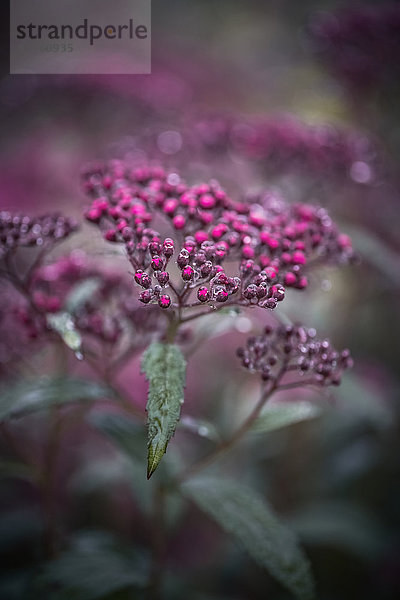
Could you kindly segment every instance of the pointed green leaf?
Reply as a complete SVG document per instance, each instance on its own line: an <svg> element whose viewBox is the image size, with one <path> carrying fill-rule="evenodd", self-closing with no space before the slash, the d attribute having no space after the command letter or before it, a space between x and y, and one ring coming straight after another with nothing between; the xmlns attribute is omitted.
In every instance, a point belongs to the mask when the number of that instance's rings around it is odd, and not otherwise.
<svg viewBox="0 0 400 600"><path fill-rule="evenodd" d="M95 400L106 397L112 397L113 393L106 386L94 381L76 378L47 378L44 377L35 379L22 381L9 387L0 389L0 420L18 416L54 406L60 406L69 403L81 401Z"/></svg>
<svg viewBox="0 0 400 600"><path fill-rule="evenodd" d="M181 405L184 399L183 392L185 381L186 362L179 348L175 345L158 343L157 342L150 345L143 355L142 362L142 372L144 372L149 383L148 401L146 407L148 414L148 458L147 473L148 479L153 474L160 462L175 431L180 415Z"/></svg>
<svg viewBox="0 0 400 600"><path fill-rule="evenodd" d="M190 480L183 485L183 490L202 510L213 518L226 532L231 533L253 559L261 566L267 569L281 584L287 588L300 600L310 600L314 597L313 582L308 562L297 542L293 533L282 524L272 512L262 497L246 486L217 478L201 478Z"/></svg>
<svg viewBox="0 0 400 600"><path fill-rule="evenodd" d="M282 402L268 405L254 424L252 430L257 433L264 433L273 431L287 426L296 423L314 418L320 415L322 411L321 407L315 404L305 401L297 402Z"/></svg>

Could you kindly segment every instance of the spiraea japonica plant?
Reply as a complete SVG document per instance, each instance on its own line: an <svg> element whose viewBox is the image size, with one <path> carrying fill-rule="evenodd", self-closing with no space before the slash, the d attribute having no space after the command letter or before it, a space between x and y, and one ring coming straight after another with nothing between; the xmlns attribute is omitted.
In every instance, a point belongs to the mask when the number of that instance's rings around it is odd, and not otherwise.
<svg viewBox="0 0 400 600"><path fill-rule="evenodd" d="M151 477L161 462L178 424L184 399L186 362L190 354L185 346L184 329L198 319L214 318L215 312L245 311L250 317L264 313L268 322L261 335L249 338L245 346L237 351L244 368L260 375L260 398L241 425L222 440L207 454L173 474L167 486L177 486L227 531L232 533L254 558L297 596L303 598L313 597L313 585L308 565L293 537L274 517L262 499L244 486L214 478L200 477L201 472L240 442L242 438L264 420L273 419L265 407L269 399L278 391L295 387L339 385L342 373L353 364L348 350L336 351L327 339L319 340L315 330L298 325L289 326L279 323L279 305L287 293L302 294L308 288L315 269L329 265L352 263L355 257L349 237L340 232L324 208L303 203L289 204L277 194L267 191L234 199L215 181L191 185L185 182L176 171L167 171L159 167L134 167L128 162L117 160L90 167L84 172L83 187L91 202L85 213L86 220L98 227L107 242L121 247L130 267L132 291L148 311L156 309L165 316L166 328L160 328L155 340L142 355L142 370L149 383L147 406L147 477ZM300 404L288 407L287 423L313 415L313 407L306 409ZM160 503L165 505L165 483Z"/></svg>
<svg viewBox="0 0 400 600"><path fill-rule="evenodd" d="M210 476L208 469L257 429L264 432L317 415L318 404L299 402L268 402L280 391L310 386L322 390L339 384L343 373L353 364L349 350L336 350L328 339L321 339L313 327L285 322L279 311L288 293L305 303L317 269L352 263L356 259L349 237L340 231L325 208L302 202L290 204L274 190L232 198L217 181L189 184L175 171L152 165L139 167L121 159L88 166L83 173L83 188L88 200L84 219L100 231L116 264L99 265L99 259L71 246L64 256L53 250L78 227L74 221L56 214L36 218L0 212L1 273L4 295L1 326L0 365L2 372L23 365L27 354L50 346L61 353L61 368L56 375L32 384L19 383L3 393L0 416L5 421L45 407L53 409L52 453L55 433L71 414L62 412L64 404L84 404L88 408L106 398L115 411L89 414L90 423L138 463L146 444L141 435L147 434L147 480L139 479L146 466L142 459L137 479L146 497L151 490L151 520L153 525L150 572L127 584L144 588L149 598L162 598L167 534L165 523L170 501L177 493L193 502L236 539L251 556L299 599L314 597L311 569L293 534L277 518L260 495L244 484L219 476ZM234 320L244 314L254 332L237 350L226 349L235 367L252 372L259 381L259 397L239 426L223 435L212 424L198 421L185 413L186 367L200 344L206 344L218 320L229 314ZM148 381L147 414L120 387L118 375L141 355L142 376ZM213 447L193 461L184 461L173 438L178 427L192 429L211 440ZM50 557L56 556L58 548L51 488L51 458L44 474L38 480L47 513L46 544ZM68 362L85 365L96 373L96 384L68 374ZM54 581L54 571L46 571L47 581ZM208 378L205 369L200 379Z"/></svg>

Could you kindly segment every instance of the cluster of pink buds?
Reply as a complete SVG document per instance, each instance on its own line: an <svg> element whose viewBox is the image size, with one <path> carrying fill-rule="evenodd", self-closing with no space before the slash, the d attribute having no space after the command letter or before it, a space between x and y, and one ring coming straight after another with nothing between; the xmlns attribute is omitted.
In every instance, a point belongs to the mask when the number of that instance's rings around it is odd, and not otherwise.
<svg viewBox="0 0 400 600"><path fill-rule="evenodd" d="M161 168L133 169L122 161L114 161L86 171L83 188L94 199L85 214L88 220L99 225L106 240L124 244L130 261L134 269L134 280L142 289L140 300L144 303L157 302L161 308L177 307L182 308L206 303L255 304L272 309L285 295L284 286L304 289L308 283L306 273L315 263L347 262L353 259L353 252L349 238L339 233L325 210L304 204L292 206L270 194L266 194L240 202L232 200L216 182L188 187L176 173L166 173ZM173 230L173 237L164 238L153 226L155 222L162 227L163 220ZM171 290L176 298L171 298Z"/></svg>
<svg viewBox="0 0 400 600"><path fill-rule="evenodd" d="M111 272L94 265L84 254L77 252L51 263L37 267L32 274L27 291L29 298L21 296L14 298L14 302L7 309L8 316L16 327L22 329L27 340L44 339L50 332L46 316L50 314L66 312L73 318L75 329L85 336L85 339L113 345L119 344L125 333L129 332L129 343L132 347L133 343L141 347L148 342L154 332L163 330L166 326L165 320L158 310L146 310L133 298L130 281L120 273ZM9 294L10 284L5 284L5 290Z"/></svg>
<svg viewBox="0 0 400 600"><path fill-rule="evenodd" d="M66 238L77 229L77 225L74 220L58 214L49 214L37 217L32 217L20 215L14 215L7 211L0 211L0 260L16 249L22 247L34 247L47 248Z"/></svg>
<svg viewBox="0 0 400 600"><path fill-rule="evenodd" d="M333 348L329 340L317 340L315 329L308 329L302 326L287 326L281 325L274 328L267 326L263 334L259 336L249 338L245 348L239 348L237 353L244 367L252 372L259 372L263 380L271 382L277 385L283 382L295 386L298 381L299 385L309 384L328 385L336 385L340 384L342 372L351 367L353 363L349 350L337 351ZM300 380L293 378L296 374L301 376Z"/></svg>
<svg viewBox="0 0 400 600"><path fill-rule="evenodd" d="M124 331L124 324L130 323L134 325L135 333L142 336L161 327L160 318L154 319L154 313L143 314L143 310L138 303L132 300L131 287L130 282L122 274L99 268L84 255L80 253L75 253L48 265L43 266L36 270L33 278L31 291L33 304L39 313L57 312L61 310L68 310L74 316L76 328L82 333L86 333L101 341L114 344L118 342ZM74 293L83 294L81 301L68 305ZM85 284L89 288L85 294Z"/></svg>
<svg viewBox="0 0 400 600"><path fill-rule="evenodd" d="M308 285L307 273L318 264L322 265L335 264L346 264L354 262L356 258L349 236L340 232L325 209L320 207L307 204L288 205L283 199L267 192L251 199L246 219L247 243L241 252L270 274L273 282L279 282L288 287L303 289Z"/></svg>
<svg viewBox="0 0 400 600"><path fill-rule="evenodd" d="M167 268L174 249L174 241L170 238L166 238L162 244L158 242L152 242L149 251L151 258L149 271L138 269L134 274L135 281L144 289L138 298L144 303L157 302L161 308L168 308L171 304L171 297L166 292L166 288L170 287L177 297L178 305L184 307L183 301L188 300L187 306L191 307L208 303L215 305L226 303L244 306L254 304L268 308L275 308L277 301L284 299L284 287L278 284L273 285L268 274L260 269L249 268L249 261L243 261L238 269L241 276L228 276L222 264L229 253L229 247L226 242L196 241L196 237L188 236L184 240L183 247L176 256L176 263L181 281L178 292L174 286Z"/></svg>

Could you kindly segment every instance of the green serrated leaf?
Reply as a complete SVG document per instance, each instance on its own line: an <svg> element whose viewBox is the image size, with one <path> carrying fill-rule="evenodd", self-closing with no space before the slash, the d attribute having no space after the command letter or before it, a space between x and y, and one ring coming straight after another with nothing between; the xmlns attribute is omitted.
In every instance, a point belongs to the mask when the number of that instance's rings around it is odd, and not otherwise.
<svg viewBox="0 0 400 600"><path fill-rule="evenodd" d="M322 413L321 407L315 404L305 401L297 402L284 402L272 404L266 407L266 408L255 422L251 431L258 433L266 433L303 421L312 419L318 416Z"/></svg>
<svg viewBox="0 0 400 600"><path fill-rule="evenodd" d="M179 348L174 345L155 342L145 352L142 359L142 372L144 372L149 383L148 401L146 407L148 414L148 454L147 475L149 479L156 469L166 451L169 442L175 431L180 415L181 406L184 400L183 390L185 385L186 362Z"/></svg>
<svg viewBox="0 0 400 600"><path fill-rule="evenodd" d="M66 345L74 351L77 358L82 359L81 349L82 339L80 334L76 329L74 320L70 314L66 312L61 312L53 314L47 314L47 321L50 327L60 335Z"/></svg>
<svg viewBox="0 0 400 600"><path fill-rule="evenodd" d="M182 486L183 490L202 510L213 518L227 532L233 535L240 544L259 565L265 568L300 600L311 600L314 596L313 582L308 561L297 543L295 535L279 521L270 509L262 497L251 489L234 482L209 477L190 480Z"/></svg>
<svg viewBox="0 0 400 600"><path fill-rule="evenodd" d="M54 406L58 406L79 401L88 401L106 397L113 397L112 391L105 386L97 382L78 378L43 378L29 380L25 380L6 388L3 388L0 392L0 420L19 416Z"/></svg>

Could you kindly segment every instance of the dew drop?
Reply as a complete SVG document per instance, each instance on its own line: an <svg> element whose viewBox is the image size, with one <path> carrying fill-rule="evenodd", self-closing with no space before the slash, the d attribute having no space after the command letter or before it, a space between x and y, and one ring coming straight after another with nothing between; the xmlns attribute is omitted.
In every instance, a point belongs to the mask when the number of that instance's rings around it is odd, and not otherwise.
<svg viewBox="0 0 400 600"><path fill-rule="evenodd" d="M328 292L331 291L332 287L332 284L330 280L326 279L324 280L323 280L321 284L321 288L324 292Z"/></svg>
<svg viewBox="0 0 400 600"><path fill-rule="evenodd" d="M249 318L244 316L237 318L235 325L236 330L240 332L241 333L248 333L252 328L252 324Z"/></svg>
<svg viewBox="0 0 400 600"><path fill-rule="evenodd" d="M166 131L162 133L158 136L157 143L159 150L165 154L171 155L177 153L181 149L182 145L182 137L180 133L176 131Z"/></svg>

